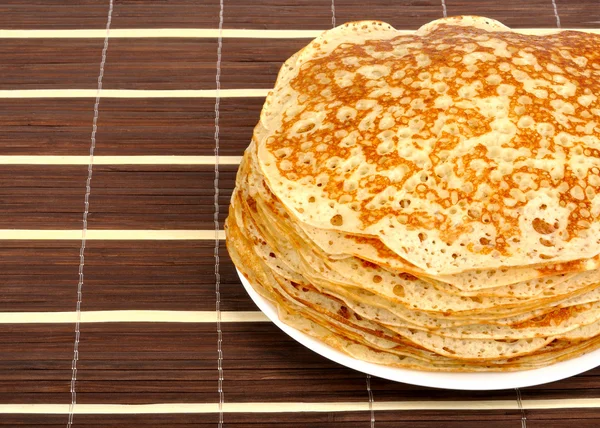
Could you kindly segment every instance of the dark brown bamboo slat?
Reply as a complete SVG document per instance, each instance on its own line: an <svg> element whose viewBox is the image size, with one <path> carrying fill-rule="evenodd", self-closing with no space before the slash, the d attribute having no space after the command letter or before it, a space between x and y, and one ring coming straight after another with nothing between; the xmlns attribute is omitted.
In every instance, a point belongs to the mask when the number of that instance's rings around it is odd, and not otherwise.
<svg viewBox="0 0 600 428"><path fill-rule="evenodd" d="M0 99L0 155L89 155L90 137L94 103L94 99Z"/></svg>
<svg viewBox="0 0 600 428"><path fill-rule="evenodd" d="M487 419L465 423L454 421L427 421L411 422L411 427L418 428L438 428L440 423L449 428L467 428L485 426L491 428L506 428L507 424L520 424L519 418L513 418L508 421L503 419L499 421L491 419ZM348 426L348 422L331 421L332 416L328 414L322 415L319 421L313 421L304 416L297 416L293 413L288 420L293 422L282 421L281 418L270 423L282 428L296 428L305 424L316 423L319 427L334 428L344 428ZM242 423L227 423L227 426L238 427L261 427L266 426L263 422L265 414L250 414ZM93 428L117 428L124 425L120 423L105 422L113 420L109 416L102 417L94 417L94 421L100 421L96 423L92 422L83 424L77 423L78 427ZM218 422L218 418L215 414L208 417L204 417L200 423L182 424L177 423L168 426L201 428L214 427ZM536 428L540 427L559 428L564 427L563 422L551 421L528 424L528 426ZM576 423L578 427L587 428L596 428L598 421L571 419L572 423ZM150 417L141 421L139 426L147 428L162 428L166 425L144 421L154 419ZM397 428L398 421L378 423L377 427L390 428ZM366 416L352 423L368 424L370 419ZM64 427L65 423L48 425L44 423L44 427L53 428ZM37 424L31 425L20 425L18 427L31 428L41 426ZM136 423L141 419L135 417L135 421L129 423ZM78 414L77 421L81 419Z"/></svg>
<svg viewBox="0 0 600 428"><path fill-rule="evenodd" d="M102 98L100 107L99 128L95 155L214 155L214 99L167 98L149 99L126 99ZM0 99L0 155L88 155L89 149L94 99ZM242 155L252 136L252 130L258 121L264 98L235 99L225 98L220 101L220 154L225 155Z"/></svg>
<svg viewBox="0 0 600 428"><path fill-rule="evenodd" d="M521 414L515 411L488 411L468 411L460 412L460 420L455 420L456 412L448 411L378 411L376 427L398 427L398 424L408 424L412 427L429 428L449 427L454 428L479 428L483 426L494 428L519 427ZM321 412L283 413L242 413L226 414L225 419L227 426L242 427L252 427L273 426L289 428L296 428L300 426L315 426L329 428L346 428L350 426L368 426L370 415L366 412ZM212 428L217 425L218 418L216 414L139 414L135 415L76 415L77 426L88 428L119 428L125 426L160 428L167 426ZM567 424L585 428L596 428L600 422L599 412L594 409L568 410L557 412L552 410L534 411L527 411L527 426L537 428L545 427L556 428L564 428ZM36 427L41 426L47 428L64 427L65 415L36 415L8 414L1 417L0 426Z"/></svg>
<svg viewBox="0 0 600 428"><path fill-rule="evenodd" d="M429 428L435 428L442 426L474 428L484 426L519 426L520 412L501 410L488 410L484 411L461 411L461 421L452 420L454 411L377 411L377 426L391 427L395 423L402 423ZM353 423L362 425L368 423L369 413L360 412L326 413L328 412L284 413L238 413L226 415L225 420L228 426L262 426L260 424L278 424L276 426L293 427L310 425L329 428L343 428ZM77 426L90 427L108 427L137 426L162 427L166 426L189 427L214 427L218 416L214 414L139 414L137 415L77 415ZM537 427L564 427L566 423L575 423L579 426L594 427L600 422L599 410L591 409L564 410L527 410L528 426ZM3 416L0 426L26 426L63 427L64 415L29 415L9 414Z"/></svg>
<svg viewBox="0 0 600 428"><path fill-rule="evenodd" d="M110 57L110 66L105 69L104 87L110 89L215 89L217 39L183 39L114 39L110 41L109 53ZM251 88L268 89L273 86L276 76L283 62L310 41L306 39L270 39L264 43L256 39L232 39L228 38L223 40L223 53L221 83L223 89L244 89Z"/></svg>
<svg viewBox="0 0 600 428"><path fill-rule="evenodd" d="M345 22L364 20L378 20L386 22L398 29L417 29L421 26L433 20L438 19L443 17L443 11L442 2L437 0L424 0L418 1L410 0L397 3L391 3L385 0L370 0L364 3L351 0L335 0L336 22L338 26ZM450 4L454 0L450 0L445 3Z"/></svg>
<svg viewBox="0 0 600 428"><path fill-rule="evenodd" d="M115 155L214 155L214 99L173 98L141 99L102 98L100 106L99 127L95 154L100 156ZM0 155L88 155L89 150L94 99L0 99ZM225 98L220 102L221 124L220 141L221 155L241 155L250 141L253 127L257 124L264 99L260 98L237 99Z"/></svg>
<svg viewBox="0 0 600 428"><path fill-rule="evenodd" d="M5 0L0 6L0 29L78 29L105 28L108 12L108 1L100 0L67 0L59 2L51 0Z"/></svg>
<svg viewBox="0 0 600 428"><path fill-rule="evenodd" d="M586 373L545 386L539 386L524 388L520 389L524 400L548 399L559 398L597 398L600 394L600 370L596 369ZM392 401L407 395L419 397L424 400L428 395L429 391L435 391L435 394L429 394L429 396L434 396L440 390L429 389L407 385L376 378L372 378L372 389L379 400L386 401ZM468 399L472 397L477 397L480 399L493 399L499 397L504 397L509 400L516 399L514 389L491 392L447 391L448 395L454 397L458 400Z"/></svg>
<svg viewBox="0 0 600 428"><path fill-rule="evenodd" d="M0 71L2 75L0 82L0 89L57 89L80 88L96 88L103 40L101 39L7 39L0 42Z"/></svg>
<svg viewBox="0 0 600 428"><path fill-rule="evenodd" d="M575 1L559 1L557 7L561 21L562 28L600 28L600 9L596 0L577 0Z"/></svg>
<svg viewBox="0 0 600 428"><path fill-rule="evenodd" d="M587 423L595 422L596 424L600 423L600 410L596 408L580 408L578 409L533 409L525 411L528 422L535 425L532 426L543 426L542 422L556 421L555 423L567 424L567 421L571 419L575 419L575 424L578 421L588 421Z"/></svg>
<svg viewBox="0 0 600 428"><path fill-rule="evenodd" d="M248 0L231 0L225 3L224 18L224 28L280 29L325 29L331 27L331 16L330 3L317 0L279 0L264 0L258 3ZM219 2L214 0L199 3L192 0L178 0L166 2L157 2L123 1L116 2L114 24L116 28L216 28L218 24Z"/></svg>
<svg viewBox="0 0 600 428"><path fill-rule="evenodd" d="M102 122L104 126L98 136L97 155L169 155L177 153L179 155L212 155L214 150L214 99L102 99ZM241 153L235 141L225 140L229 132L225 130L226 122L235 122L234 117L245 123L250 122L249 118L256 109L248 113L239 107L239 102L222 98L220 111L222 127L221 140L222 155Z"/></svg>
<svg viewBox="0 0 600 428"><path fill-rule="evenodd" d="M213 324L127 324L81 324L80 363L77 379L78 403L91 403L135 404L165 402L215 402L216 374L214 368L214 349L207 349L204 344L216 341L216 332ZM47 325L4 325L0 334L3 346L0 352L0 403L70 403L69 387L71 362L73 355L74 325L70 324L51 324ZM182 370L177 363L198 360L205 363L195 363L196 370ZM129 362L130 366L127 370L110 370L111 363L118 363ZM44 375L36 376L32 370L41 365ZM198 370L198 365L202 364L203 370Z"/></svg>
<svg viewBox="0 0 600 428"><path fill-rule="evenodd" d="M17 165L0 165L0 229L65 229L82 227L83 197L87 172L87 166L60 166L38 165L33 166Z"/></svg>
<svg viewBox="0 0 600 428"><path fill-rule="evenodd" d="M105 68L103 87L107 89L215 89L217 40L213 38L141 38L125 39L115 38L110 40L107 54L108 64ZM0 69L3 77L0 83L0 89L66 89L71 88L96 89L103 39L6 39L0 46ZM273 39L257 45L257 39L225 39L223 48L226 56L223 62L221 83L223 88L271 88L281 64L289 57L308 43L308 39Z"/></svg>
<svg viewBox="0 0 600 428"><path fill-rule="evenodd" d="M66 403L70 402L69 386L71 362L73 355L74 327L70 324L38 325L31 324L4 324L0 330L0 381L0 403L6 404L17 403Z"/></svg>
<svg viewBox="0 0 600 428"><path fill-rule="evenodd" d="M459 0L452 0L447 3L448 15L476 14L498 20L508 26L514 28L522 27L535 28L556 28L556 20L552 2L547 0L535 0L524 2L517 0L510 0L494 3L490 2L482 3L475 7L472 2ZM526 12L533 9L537 11L534 15Z"/></svg>
<svg viewBox="0 0 600 428"><path fill-rule="evenodd" d="M96 165L94 169L93 188L90 198L91 211L88 218L88 228L93 229L212 229L214 206L212 199L214 192L213 182L214 166L210 165L181 166L177 165ZM0 165L0 228L31 229L77 229L82 227L83 195L87 173L87 165L68 166L64 165ZM238 165L221 165L220 220L226 217Z"/></svg>
<svg viewBox="0 0 600 428"><path fill-rule="evenodd" d="M74 310L76 299L77 271L79 262L80 241L3 241L0 246L0 312L43 311L67 311Z"/></svg>
<svg viewBox="0 0 600 428"><path fill-rule="evenodd" d="M90 204L93 208L88 221L89 229L214 229L214 204L213 200L214 190L214 165L183 166L173 165L116 165L112 166L98 165L94 169L94 189L90 197ZM224 220L227 215L231 193L235 184L236 165L221 165L220 170L220 221Z"/></svg>
<svg viewBox="0 0 600 428"><path fill-rule="evenodd" d="M7 29L105 29L107 19L109 2L105 0L73 0L63 1L59 3L51 0L12 0L3 2L0 8L0 28ZM197 2L192 0L177 0L166 2L157 2L147 3L134 0L126 1L115 1L112 28L216 28L218 21L219 5L218 1Z"/></svg>
<svg viewBox="0 0 600 428"><path fill-rule="evenodd" d="M214 280L214 241L157 241L149 245L148 241L87 241L85 256L85 279L82 309L88 311L105 310L156 310L213 311L215 307ZM75 310L80 241L4 241L0 247L0 312L35 312L46 311L55 312ZM221 244L220 261L222 299L221 308L225 311L251 311L257 309L242 287L223 244Z"/></svg>
<svg viewBox="0 0 600 428"><path fill-rule="evenodd" d="M499 2L480 2L476 4L467 0L451 0L446 2L449 15L474 14L496 19L513 28L556 28L557 24L552 1L546 0L536 0L525 2L517 0L510 0ZM557 0L557 9L560 19L562 28L598 28L600 21L600 11L596 0L574 0L563 1Z"/></svg>
<svg viewBox="0 0 600 428"><path fill-rule="evenodd" d="M97 155L214 155L214 99L102 99L101 128L98 136ZM264 102L264 98L222 98L220 102L220 155L228 155L241 156L250 142L253 129L259 119L260 111Z"/></svg>
<svg viewBox="0 0 600 428"><path fill-rule="evenodd" d="M312 0L278 2L265 0L259 5L247 0L235 0L225 3L225 28L280 29L328 29L331 25L331 14L330 3ZM57 2L48 1L12 1L2 3L0 28L101 28L105 26L109 2L97 0ZM198 3L191 0L175 0L177 1L148 3L136 1L116 1L112 28L216 28L218 24L219 3L215 1ZM338 23L363 19L375 19L384 20L399 28L415 28L442 15L441 3L435 0L423 1L407 1L391 3L381 0L358 3L351 0L336 0L336 17ZM544 0L525 3L513 2L509 3L479 2L460 0L448 0L447 4L448 14L476 14L510 21L514 27L554 27L552 4ZM593 10L598 8L595 0L571 0L567 2L559 2L559 12L566 27L598 27ZM533 10L537 13L525 13Z"/></svg>
<svg viewBox="0 0 600 428"><path fill-rule="evenodd" d="M454 412L444 411L394 411L376 412L379 417L376 426L397 427L399 423L425 428L437 428L441 426L473 428L484 426L496 427L519 426L520 413L515 411L488 410L484 411L461 411L461 421L451 420ZM238 413L226 415L225 420L227 426L241 427L246 426L256 427L273 425L286 427L313 426L332 428L344 428L350 426L365 426L369 421L369 414L365 412L321 412L283 413ZM96 427L148 426L154 428L169 426L186 427L215 427L217 420L217 414L139 414L137 415L77 415L77 426ZM63 426L63 415L16 415L4 415L0 424L28 424L26 426ZM549 410L528 414L528 426L539 427L545 426L556 427L563 427L567 419L564 410L559 414ZM577 411L577 426L591 427L600 420L597 411L586 409Z"/></svg>
<svg viewBox="0 0 600 428"><path fill-rule="evenodd" d="M213 311L215 307L213 241L166 241L154 242L150 245L144 241L89 241L86 252L86 284L84 306L84 310L190 310ZM225 311L246 310L258 310L241 285L231 262L222 243L220 255L221 290L222 294L221 309Z"/></svg>
<svg viewBox="0 0 600 428"><path fill-rule="evenodd" d="M596 398L600 396L600 369L596 368L585 373L556 382L523 389L522 394L524 399L552 399L568 397L589 398Z"/></svg>
<svg viewBox="0 0 600 428"><path fill-rule="evenodd" d="M214 89L215 85L217 43L216 39L173 38L175 39L114 39L110 41L109 49L110 61L105 73L103 82L106 89Z"/></svg>
<svg viewBox="0 0 600 428"><path fill-rule="evenodd" d="M284 61L309 43L310 39L279 39L270 40L266 43L257 43L257 39L243 39L227 38L222 45L226 56L222 64L222 76L221 81L224 88L273 88L278 72Z"/></svg>

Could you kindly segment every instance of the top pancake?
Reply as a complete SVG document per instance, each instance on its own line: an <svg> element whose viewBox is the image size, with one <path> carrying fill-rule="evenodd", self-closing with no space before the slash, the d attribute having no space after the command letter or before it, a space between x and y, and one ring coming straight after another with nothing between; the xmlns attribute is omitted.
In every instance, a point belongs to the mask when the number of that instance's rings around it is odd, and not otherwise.
<svg viewBox="0 0 600 428"><path fill-rule="evenodd" d="M432 22L412 35L400 34L389 25L375 21L347 24L324 33L285 64L261 114L261 134L257 138L259 167L272 192L298 221L314 228L378 238L402 259L431 275L451 275L471 270L535 265L540 266L594 258L600 251L600 103L595 94L600 92L600 36L567 31L544 37L514 34L495 21L483 18L467 17Z"/></svg>

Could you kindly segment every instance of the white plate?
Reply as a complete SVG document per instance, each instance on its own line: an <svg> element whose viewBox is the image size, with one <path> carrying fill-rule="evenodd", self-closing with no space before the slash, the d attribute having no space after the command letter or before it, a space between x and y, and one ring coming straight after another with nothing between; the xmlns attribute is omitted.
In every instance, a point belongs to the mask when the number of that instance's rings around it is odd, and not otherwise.
<svg viewBox="0 0 600 428"><path fill-rule="evenodd" d="M335 362L358 371L382 378L405 383L423 386L459 390L494 390L527 387L556 381L576 375L596 367L600 365L600 349L576 358L539 369L515 372L452 373L430 372L388 367L358 360L347 355L285 324L279 320L275 306L258 294L243 275L237 271L242 283L250 296L262 312L277 326L295 340L313 351Z"/></svg>

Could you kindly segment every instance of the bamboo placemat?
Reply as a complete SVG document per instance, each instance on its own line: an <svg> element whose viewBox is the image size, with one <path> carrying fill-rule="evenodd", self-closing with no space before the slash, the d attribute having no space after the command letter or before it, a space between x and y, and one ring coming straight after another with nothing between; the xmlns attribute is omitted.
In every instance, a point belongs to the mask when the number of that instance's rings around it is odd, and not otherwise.
<svg viewBox="0 0 600 428"><path fill-rule="evenodd" d="M11 0L0 3L0 426L45 427L215 427L219 425L237 427L360 427L463 428L600 426L600 369L559 382L518 391L462 392L424 388L372 378L330 362L294 342L265 319L245 293L224 248L222 228L240 156L249 141L265 96L282 62L322 30L350 20L381 19L402 30L412 30L443 15L478 14L499 20L516 29L600 28L600 0L409 1L370 0L210 0L65 0Z"/></svg>

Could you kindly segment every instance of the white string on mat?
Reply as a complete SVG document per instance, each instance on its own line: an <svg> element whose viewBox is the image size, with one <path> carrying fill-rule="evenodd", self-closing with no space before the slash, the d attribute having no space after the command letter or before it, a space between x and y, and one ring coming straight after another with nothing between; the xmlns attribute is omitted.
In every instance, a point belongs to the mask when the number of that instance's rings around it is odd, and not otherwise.
<svg viewBox="0 0 600 428"><path fill-rule="evenodd" d="M82 291L84 282L84 272L87 224L89 212L89 199L91 191L91 184L93 167L94 153L96 142L97 125L99 114L100 95L102 90L102 83L106 61L113 10L113 0L109 0L109 6L104 43L102 51L94 109L89 157L88 171L84 201L84 207L81 244L79 257L76 314L74 347L72 363L72 375L70 384L71 402L69 406L69 410L67 428L71 428L74 420L74 412L77 401L76 387L77 375L77 365L79 358L80 330L81 318Z"/></svg>
<svg viewBox="0 0 600 428"><path fill-rule="evenodd" d="M331 0L331 4L332 20L332 27L335 28L336 26L335 8L335 0Z"/></svg>
<svg viewBox="0 0 600 428"><path fill-rule="evenodd" d="M370 422L370 426L371 428L375 428L375 423L374 402L374 398L373 393L371 387L371 375L367 374L366 377L366 383L369 400Z"/></svg>
<svg viewBox="0 0 600 428"><path fill-rule="evenodd" d="M447 16L447 9L446 5L445 0L441 0L442 9L443 13L443 17L446 18Z"/></svg>
<svg viewBox="0 0 600 428"><path fill-rule="evenodd" d="M219 202L220 191L219 188L219 124L220 114L219 110L220 104L220 91L221 87L220 83L221 71L222 47L222 33L224 17L224 0L220 0L219 23L219 31L217 53L216 74L215 118L215 131L214 136L215 144L214 155L215 153L214 186L214 211L215 245L214 249L215 269L215 294L216 300L215 307L216 313L217 343L217 359L218 381L217 389L219 396L218 408L219 412L218 427L222 428L223 424L223 406L224 402L223 381L224 380L223 371L222 335L221 324L221 313L220 306L221 302L220 285L221 281L220 270L219 245L220 247Z"/></svg>
<svg viewBox="0 0 600 428"><path fill-rule="evenodd" d="M517 396L517 400L518 406L521 412L521 428L527 428L527 420L525 411L522 402L521 392L519 388L515 388L515 391Z"/></svg>
<svg viewBox="0 0 600 428"><path fill-rule="evenodd" d="M557 28L561 28L560 16L559 15L556 0L552 0L553 10L554 8L554 13L556 20L556 24Z"/></svg>

